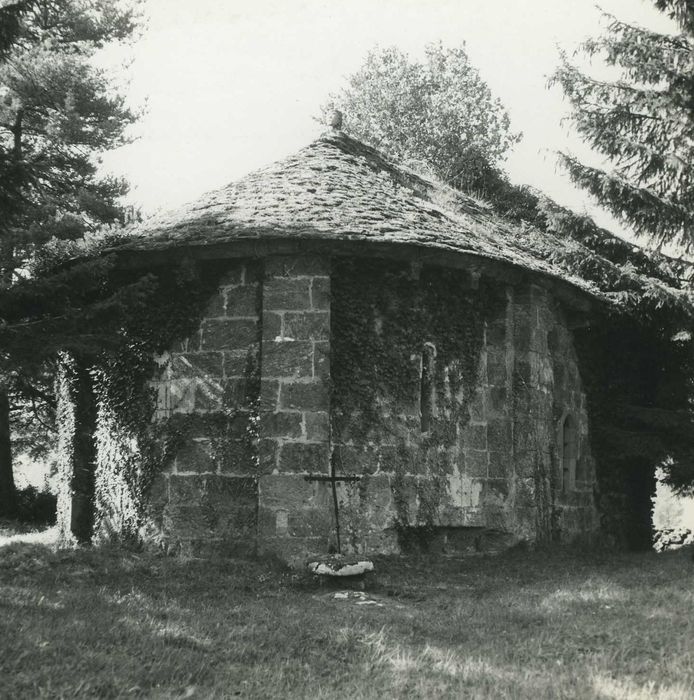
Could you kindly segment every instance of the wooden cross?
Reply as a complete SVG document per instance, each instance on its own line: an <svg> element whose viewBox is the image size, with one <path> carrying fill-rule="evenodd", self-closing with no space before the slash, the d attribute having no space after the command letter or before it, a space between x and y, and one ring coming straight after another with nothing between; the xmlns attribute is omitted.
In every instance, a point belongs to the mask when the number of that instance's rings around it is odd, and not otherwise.
<svg viewBox="0 0 694 700"><path fill-rule="evenodd" d="M336 485L339 482L353 482L358 481L363 477L359 475L336 475L334 464L331 459L331 469L330 474L311 474L305 475L304 480L311 482L329 482L331 485L335 518L335 522L337 546L337 552L341 555L340 525L339 524L339 510Z"/></svg>

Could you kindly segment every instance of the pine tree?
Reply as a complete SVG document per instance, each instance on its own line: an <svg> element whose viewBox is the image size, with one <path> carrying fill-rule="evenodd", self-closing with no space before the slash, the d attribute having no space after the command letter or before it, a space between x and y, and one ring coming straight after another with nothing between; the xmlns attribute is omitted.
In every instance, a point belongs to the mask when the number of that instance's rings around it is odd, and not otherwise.
<svg viewBox="0 0 694 700"><path fill-rule="evenodd" d="M25 273L27 263L42 245L52 238L67 241L76 240L106 224L116 223L124 219L119 199L128 189L123 181L98 176L98 155L125 142L126 129L136 118L107 74L96 66L93 56L109 42L131 39L136 32L138 1L118 2L111 0L26 0L6 5L0 15L0 205L3 215L0 221L0 293L11 288ZM9 419L12 395L31 384L25 373L21 380L9 354L3 353L0 369L0 513L12 514L14 507Z"/></svg>
<svg viewBox="0 0 694 700"><path fill-rule="evenodd" d="M117 203L126 190L124 182L98 176L98 154L122 144L126 127L134 121L135 115L125 106L123 97L115 92L107 75L90 60L106 42L128 37L135 29L132 9L122 10L107 0L33 0L20 15L14 43L0 67L0 156L11 185L8 191L19 193L8 205L9 215L0 224L0 275L5 284L11 283L14 274L39 245L52 237L75 240L101 225L118 221L123 214Z"/></svg>
<svg viewBox="0 0 694 700"><path fill-rule="evenodd" d="M28 10L29 0L22 0L15 2L5 2L0 7L0 58L5 58L17 39L19 33L21 16Z"/></svg>
<svg viewBox="0 0 694 700"><path fill-rule="evenodd" d="M600 204L658 247L673 244L691 250L694 246L694 8L688 0L656 0L656 6L676 22L680 29L678 34L663 34L628 24L607 14L608 26L604 36L586 41L581 47L584 54L591 58L598 57L620 77L612 80L597 79L578 69L563 54L561 64L552 77L551 83L560 85L571 105L570 121L584 139L611 163L611 170L585 165L569 154L560 154L560 159L575 183L590 192Z"/></svg>

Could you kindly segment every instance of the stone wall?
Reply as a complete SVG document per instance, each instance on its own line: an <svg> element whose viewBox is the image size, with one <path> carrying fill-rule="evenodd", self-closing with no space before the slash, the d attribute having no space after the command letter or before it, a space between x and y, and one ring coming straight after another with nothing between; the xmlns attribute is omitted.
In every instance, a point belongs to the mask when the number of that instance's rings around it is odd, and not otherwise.
<svg viewBox="0 0 694 700"><path fill-rule="evenodd" d="M588 439L586 408L570 334L561 312L546 291L530 284L493 290L480 285L466 272L414 270L408 266L384 265L378 275L388 283L374 286L362 278L362 266L356 265L332 277L335 297L347 300L333 310L333 363L338 368L350 363L349 353L358 352L358 342L369 343L378 371L367 376L371 385L397 365L401 376L400 388L383 380L370 395L352 390L361 380L358 363L335 386L336 397L349 393L352 406L334 406L333 454L342 471L362 476L358 482L340 485L340 519L347 543L355 550L397 551L413 543L447 549L496 547L520 539L539 540L568 539L597 529L593 495L594 472ZM561 447L558 443L558 424L569 414L577 423L579 440L577 478L568 490L560 488ZM422 376L425 345L438 349L433 416L425 427L422 418ZM481 323L456 324L455 318L481 307ZM371 316L366 326L349 317L349 307L360 306ZM441 280L447 274L455 288L468 290L469 306L461 298L451 299L450 286ZM391 344L389 352L380 352L377 334L388 332L382 347ZM378 408L366 424L359 420L370 408L369 401ZM465 362L474 361L475 375L463 371ZM450 322L437 324L431 320L443 314Z"/></svg>
<svg viewBox="0 0 694 700"><path fill-rule="evenodd" d="M159 359L161 370L154 387L158 393L155 420L178 419L183 442L166 472L154 481L151 498L154 516L169 548L194 556L249 553L255 550L258 492L257 411L259 388L261 333L262 268L256 263L241 261L232 264L222 279L217 293L211 298L197 331Z"/></svg>
<svg viewBox="0 0 694 700"><path fill-rule="evenodd" d="M324 483L305 480L306 475L329 473L330 457L329 427L330 349L330 268L328 259L304 257L277 257L266 260L262 308L262 369L259 436L260 467L259 490L259 542L263 551L273 551L285 557L304 551L327 551L333 528L330 494Z"/></svg>
<svg viewBox="0 0 694 700"><path fill-rule="evenodd" d="M513 437L511 453L515 472L515 493L512 527L538 541L562 540L569 541L575 537L594 533L599 525L594 501L595 467L590 448L586 397L582 387L572 335L563 313L546 289L532 285L508 290L509 299L508 316L505 322L504 356L508 368L513 357L513 375L506 380L505 391L512 393L512 401L505 406L504 420ZM561 422L570 415L577 427L577 456L574 479L564 487L562 483L562 465Z"/></svg>
<svg viewBox="0 0 694 700"><path fill-rule="evenodd" d="M288 560L336 549L338 536L343 551L395 553L414 545L451 551L487 550L521 540L568 540L597 528L593 499L594 467L590 452L586 408L570 332L562 311L548 291L532 284L504 285L469 272L357 259L275 256L260 262L233 262L195 333L160 359L156 421L178 417L187 425L185 439L167 471L156 479L152 493L152 513L168 545L187 554L274 552ZM570 415L577 425L576 477L568 486L563 484L561 422ZM333 492L330 475L339 478Z"/></svg>

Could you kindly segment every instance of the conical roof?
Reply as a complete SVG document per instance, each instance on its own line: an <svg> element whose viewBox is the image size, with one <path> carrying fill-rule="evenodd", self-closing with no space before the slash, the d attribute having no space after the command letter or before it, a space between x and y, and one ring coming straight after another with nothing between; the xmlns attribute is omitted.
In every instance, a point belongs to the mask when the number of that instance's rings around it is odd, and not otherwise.
<svg viewBox="0 0 694 700"><path fill-rule="evenodd" d="M496 214L484 203L391 161L375 149L343 133L333 131L326 134L295 154L252 173L226 187L207 193L195 202L168 213L154 217L138 225L129 241L118 248L127 251L151 251L175 248L201 248L261 239L287 241L301 239L328 242L362 242L368 251L368 244L377 244L380 251L405 244L416 249L461 254L499 262L562 280L595 296L604 296L590 281L573 274L557 261L595 254L576 241L530 227L515 225Z"/></svg>

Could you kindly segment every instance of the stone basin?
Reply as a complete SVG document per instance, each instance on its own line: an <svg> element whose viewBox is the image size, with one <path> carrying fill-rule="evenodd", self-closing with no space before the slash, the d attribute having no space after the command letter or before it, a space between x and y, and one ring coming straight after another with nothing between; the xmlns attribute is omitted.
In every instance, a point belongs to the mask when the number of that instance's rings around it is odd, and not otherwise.
<svg viewBox="0 0 694 700"><path fill-rule="evenodd" d="M374 566L373 562L367 559L351 558L345 558L335 555L323 558L315 559L308 562L307 567L310 572L316 575L328 577L352 577L361 576L374 570Z"/></svg>

